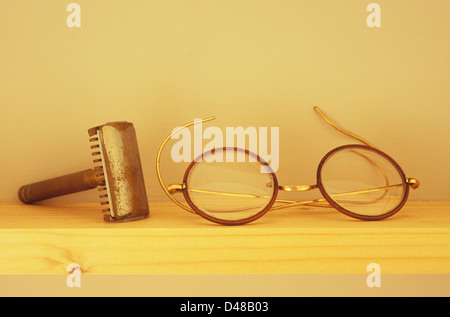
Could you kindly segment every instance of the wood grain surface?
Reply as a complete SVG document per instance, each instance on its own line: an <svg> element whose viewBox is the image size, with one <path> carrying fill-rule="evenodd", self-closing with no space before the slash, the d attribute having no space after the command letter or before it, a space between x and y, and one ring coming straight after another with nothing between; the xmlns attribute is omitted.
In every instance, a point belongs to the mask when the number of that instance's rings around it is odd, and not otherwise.
<svg viewBox="0 0 450 317"><path fill-rule="evenodd" d="M450 202L418 202L410 201L398 214L387 220L375 222L365 222L349 218L332 209L302 207L270 212L258 221L244 226L230 227L213 224L170 203L150 203L150 218L128 223L107 223L103 221L99 203L42 203L34 205L26 205L18 203L0 203L0 274L67 274L66 269L70 263L78 263L85 274L367 274L367 264L378 263L385 274L450 274Z"/></svg>

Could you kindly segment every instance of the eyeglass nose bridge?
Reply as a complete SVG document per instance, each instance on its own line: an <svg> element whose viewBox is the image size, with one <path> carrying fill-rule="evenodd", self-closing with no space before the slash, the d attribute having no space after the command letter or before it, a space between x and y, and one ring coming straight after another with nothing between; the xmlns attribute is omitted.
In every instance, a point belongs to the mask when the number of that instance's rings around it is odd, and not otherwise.
<svg viewBox="0 0 450 317"><path fill-rule="evenodd" d="M283 191L290 192L299 192L312 190L318 188L318 185L285 185L283 186L278 186L278 189Z"/></svg>

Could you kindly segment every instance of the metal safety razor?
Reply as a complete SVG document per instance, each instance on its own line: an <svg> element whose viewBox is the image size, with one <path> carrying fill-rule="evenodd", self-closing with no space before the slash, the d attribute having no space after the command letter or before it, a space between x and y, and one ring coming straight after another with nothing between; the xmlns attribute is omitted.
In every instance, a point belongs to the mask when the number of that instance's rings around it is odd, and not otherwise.
<svg viewBox="0 0 450 317"><path fill-rule="evenodd" d="M88 129L92 151L94 168L22 186L18 189L18 196L21 201L28 204L47 199L91 189L98 187L104 217L104 221L128 221L141 219L149 216L149 208L135 130L132 123L126 122L113 122Z"/></svg>

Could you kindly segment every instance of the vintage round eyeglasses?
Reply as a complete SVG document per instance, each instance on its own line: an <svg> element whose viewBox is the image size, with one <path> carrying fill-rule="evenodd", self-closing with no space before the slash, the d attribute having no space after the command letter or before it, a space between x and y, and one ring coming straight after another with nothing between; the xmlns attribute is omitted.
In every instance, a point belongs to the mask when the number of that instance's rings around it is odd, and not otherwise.
<svg viewBox="0 0 450 317"><path fill-rule="evenodd" d="M364 143L344 145L333 149L324 156L318 165L315 185L307 185L281 186L269 164L258 155L246 149L231 147L216 148L206 152L190 163L180 184L172 184L166 187L162 179L160 169L160 159L163 148L175 133L196 123L192 122L176 129L163 141L158 152L156 165L158 179L164 191L175 204L210 221L225 225L240 225L257 220L270 210L304 205L322 207L331 207L348 216L363 220L379 220L392 216L400 210L407 200L410 188L415 189L419 187L419 181L413 178L407 178L399 165L389 156L375 147L367 141L339 127L325 116L318 108L313 108L326 122L339 131ZM298 192L308 191L318 189L324 198L302 201L276 199L279 191ZM174 198L174 193L183 193L187 206ZM223 158L231 156L240 158L231 161ZM215 119L215 117L210 117L200 121L205 122Z"/></svg>

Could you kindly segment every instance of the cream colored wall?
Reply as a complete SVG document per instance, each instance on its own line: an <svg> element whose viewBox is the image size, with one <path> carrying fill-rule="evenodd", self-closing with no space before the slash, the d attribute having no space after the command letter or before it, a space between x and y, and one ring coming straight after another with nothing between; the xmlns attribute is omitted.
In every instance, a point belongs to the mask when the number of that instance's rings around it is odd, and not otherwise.
<svg viewBox="0 0 450 317"><path fill-rule="evenodd" d="M411 200L449 200L450 114L450 94L448 88L450 80L450 1L375 1L381 5L381 28L369 28L366 23L368 1L182 0L154 1L76 1L81 7L81 28L69 28L66 24L68 1L1 1L0 5L0 96L1 121L0 129L1 163L0 201L15 201L18 187L24 184L88 168L92 165L87 132L88 128L111 121L125 120L135 123L149 200L167 200L156 179L155 158L160 143L175 126L210 115L218 116L210 125L221 127L276 126L280 128L280 155L279 182L286 184L314 184L317 164L330 148L354 141L327 126L312 109L317 105L339 124L364 137L395 158L409 176L418 178L423 186L411 194ZM162 164L166 182L180 181L184 169L168 161ZM96 190L62 197L55 200L96 200Z"/></svg>

